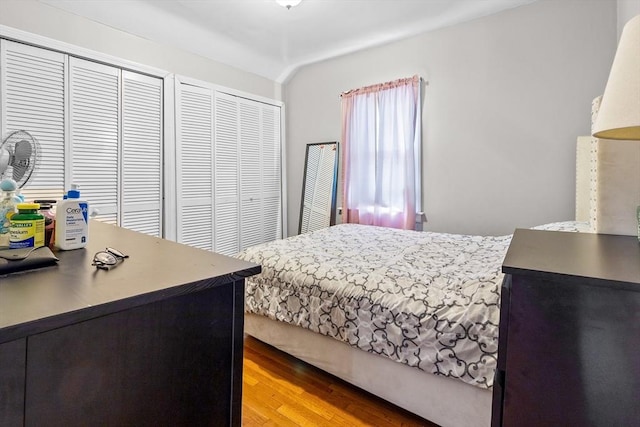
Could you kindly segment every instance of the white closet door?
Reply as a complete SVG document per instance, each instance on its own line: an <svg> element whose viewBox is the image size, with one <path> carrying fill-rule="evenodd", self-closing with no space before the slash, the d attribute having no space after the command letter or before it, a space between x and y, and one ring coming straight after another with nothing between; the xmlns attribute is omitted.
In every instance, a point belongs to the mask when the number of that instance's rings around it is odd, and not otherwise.
<svg viewBox="0 0 640 427"><path fill-rule="evenodd" d="M281 167L280 118L280 109L274 106L255 101L240 98L240 136L241 174L240 178L241 200L241 249L260 243L277 239L282 237Z"/></svg>
<svg viewBox="0 0 640 427"><path fill-rule="evenodd" d="M213 249L213 144L212 91L208 89L182 84L177 85L176 98L176 143L177 207L178 217L177 230L178 242L209 250Z"/></svg>
<svg viewBox="0 0 640 427"><path fill-rule="evenodd" d="M262 120L261 126L262 136L262 196L263 226L263 241L270 241L282 238L282 183L281 154L280 108L272 105L264 104L260 105Z"/></svg>
<svg viewBox="0 0 640 427"><path fill-rule="evenodd" d="M241 221L240 232L241 250L263 242L263 225L262 198L262 157L260 103L239 98L239 104L240 168L240 189L241 199L240 203Z"/></svg>
<svg viewBox="0 0 640 427"><path fill-rule="evenodd" d="M65 56L59 53L4 40L0 40L0 86L2 90L0 115L2 119L1 134L4 138L10 131L25 130L32 134L40 143L40 158L34 173L22 191L27 199L40 198L60 198L64 190L65 162Z"/></svg>
<svg viewBox="0 0 640 427"><path fill-rule="evenodd" d="M122 71L122 170L121 225L126 228L160 237L162 236L161 204L162 200L162 101L162 80L127 71Z"/></svg>
<svg viewBox="0 0 640 427"><path fill-rule="evenodd" d="M71 152L71 182L79 185L82 197L89 202L91 209L98 209L97 218L110 223L118 224L119 151L118 147L119 137L119 91L120 69L75 58L69 58L70 70L70 130Z"/></svg>
<svg viewBox="0 0 640 427"><path fill-rule="evenodd" d="M230 95L217 92L215 96L215 164L214 170L215 194L214 212L215 214L214 251L227 255L232 255L239 252L239 190L238 186L239 170L238 142L239 128L238 98Z"/></svg>
<svg viewBox="0 0 640 427"><path fill-rule="evenodd" d="M232 256L246 247L282 237L280 108L264 103L217 91L212 88L190 85L180 82L176 87L176 185L178 217L177 222L178 241Z"/></svg>

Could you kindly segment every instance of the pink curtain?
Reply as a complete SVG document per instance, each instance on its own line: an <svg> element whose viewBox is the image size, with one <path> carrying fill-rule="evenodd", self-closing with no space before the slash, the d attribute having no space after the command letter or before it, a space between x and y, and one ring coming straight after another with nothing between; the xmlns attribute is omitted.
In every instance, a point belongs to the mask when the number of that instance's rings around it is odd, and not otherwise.
<svg viewBox="0 0 640 427"><path fill-rule="evenodd" d="M417 206L420 196L420 157L421 121L419 103L419 77L408 78L342 93L342 131L343 153L342 169L343 197L343 222L382 226L405 229L415 229Z"/></svg>

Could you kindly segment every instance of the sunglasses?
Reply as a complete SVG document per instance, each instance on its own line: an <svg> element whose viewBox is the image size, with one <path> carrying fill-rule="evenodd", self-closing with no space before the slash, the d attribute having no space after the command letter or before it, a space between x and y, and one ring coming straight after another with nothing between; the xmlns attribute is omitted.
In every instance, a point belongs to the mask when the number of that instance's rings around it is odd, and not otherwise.
<svg viewBox="0 0 640 427"><path fill-rule="evenodd" d="M97 267L99 269L107 270L111 267L114 266L125 259L130 257L116 249L107 247L104 251L97 252L93 258L92 265Z"/></svg>

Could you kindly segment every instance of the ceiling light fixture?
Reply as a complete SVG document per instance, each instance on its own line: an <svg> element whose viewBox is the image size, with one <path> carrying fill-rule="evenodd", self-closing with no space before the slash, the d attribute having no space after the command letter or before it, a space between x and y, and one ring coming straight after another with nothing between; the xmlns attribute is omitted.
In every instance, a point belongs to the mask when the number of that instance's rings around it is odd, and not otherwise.
<svg viewBox="0 0 640 427"><path fill-rule="evenodd" d="M301 3L302 0L276 0L277 3L282 6L289 10L290 9L295 6L296 6Z"/></svg>

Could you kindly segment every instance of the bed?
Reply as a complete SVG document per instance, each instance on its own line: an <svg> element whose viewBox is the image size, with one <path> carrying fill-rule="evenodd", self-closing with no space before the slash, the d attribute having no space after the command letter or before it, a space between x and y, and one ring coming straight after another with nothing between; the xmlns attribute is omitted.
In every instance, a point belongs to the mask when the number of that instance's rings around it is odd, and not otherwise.
<svg viewBox="0 0 640 427"><path fill-rule="evenodd" d="M439 425L446 426L490 426L493 377L497 358L500 288L502 280L501 265L512 236L472 236L400 230L351 224L341 224L314 232L252 247L241 252L237 257L263 265L263 273L247 280L245 304L245 332L250 335ZM568 231L589 231L586 222L564 222L545 225L539 228Z"/></svg>

